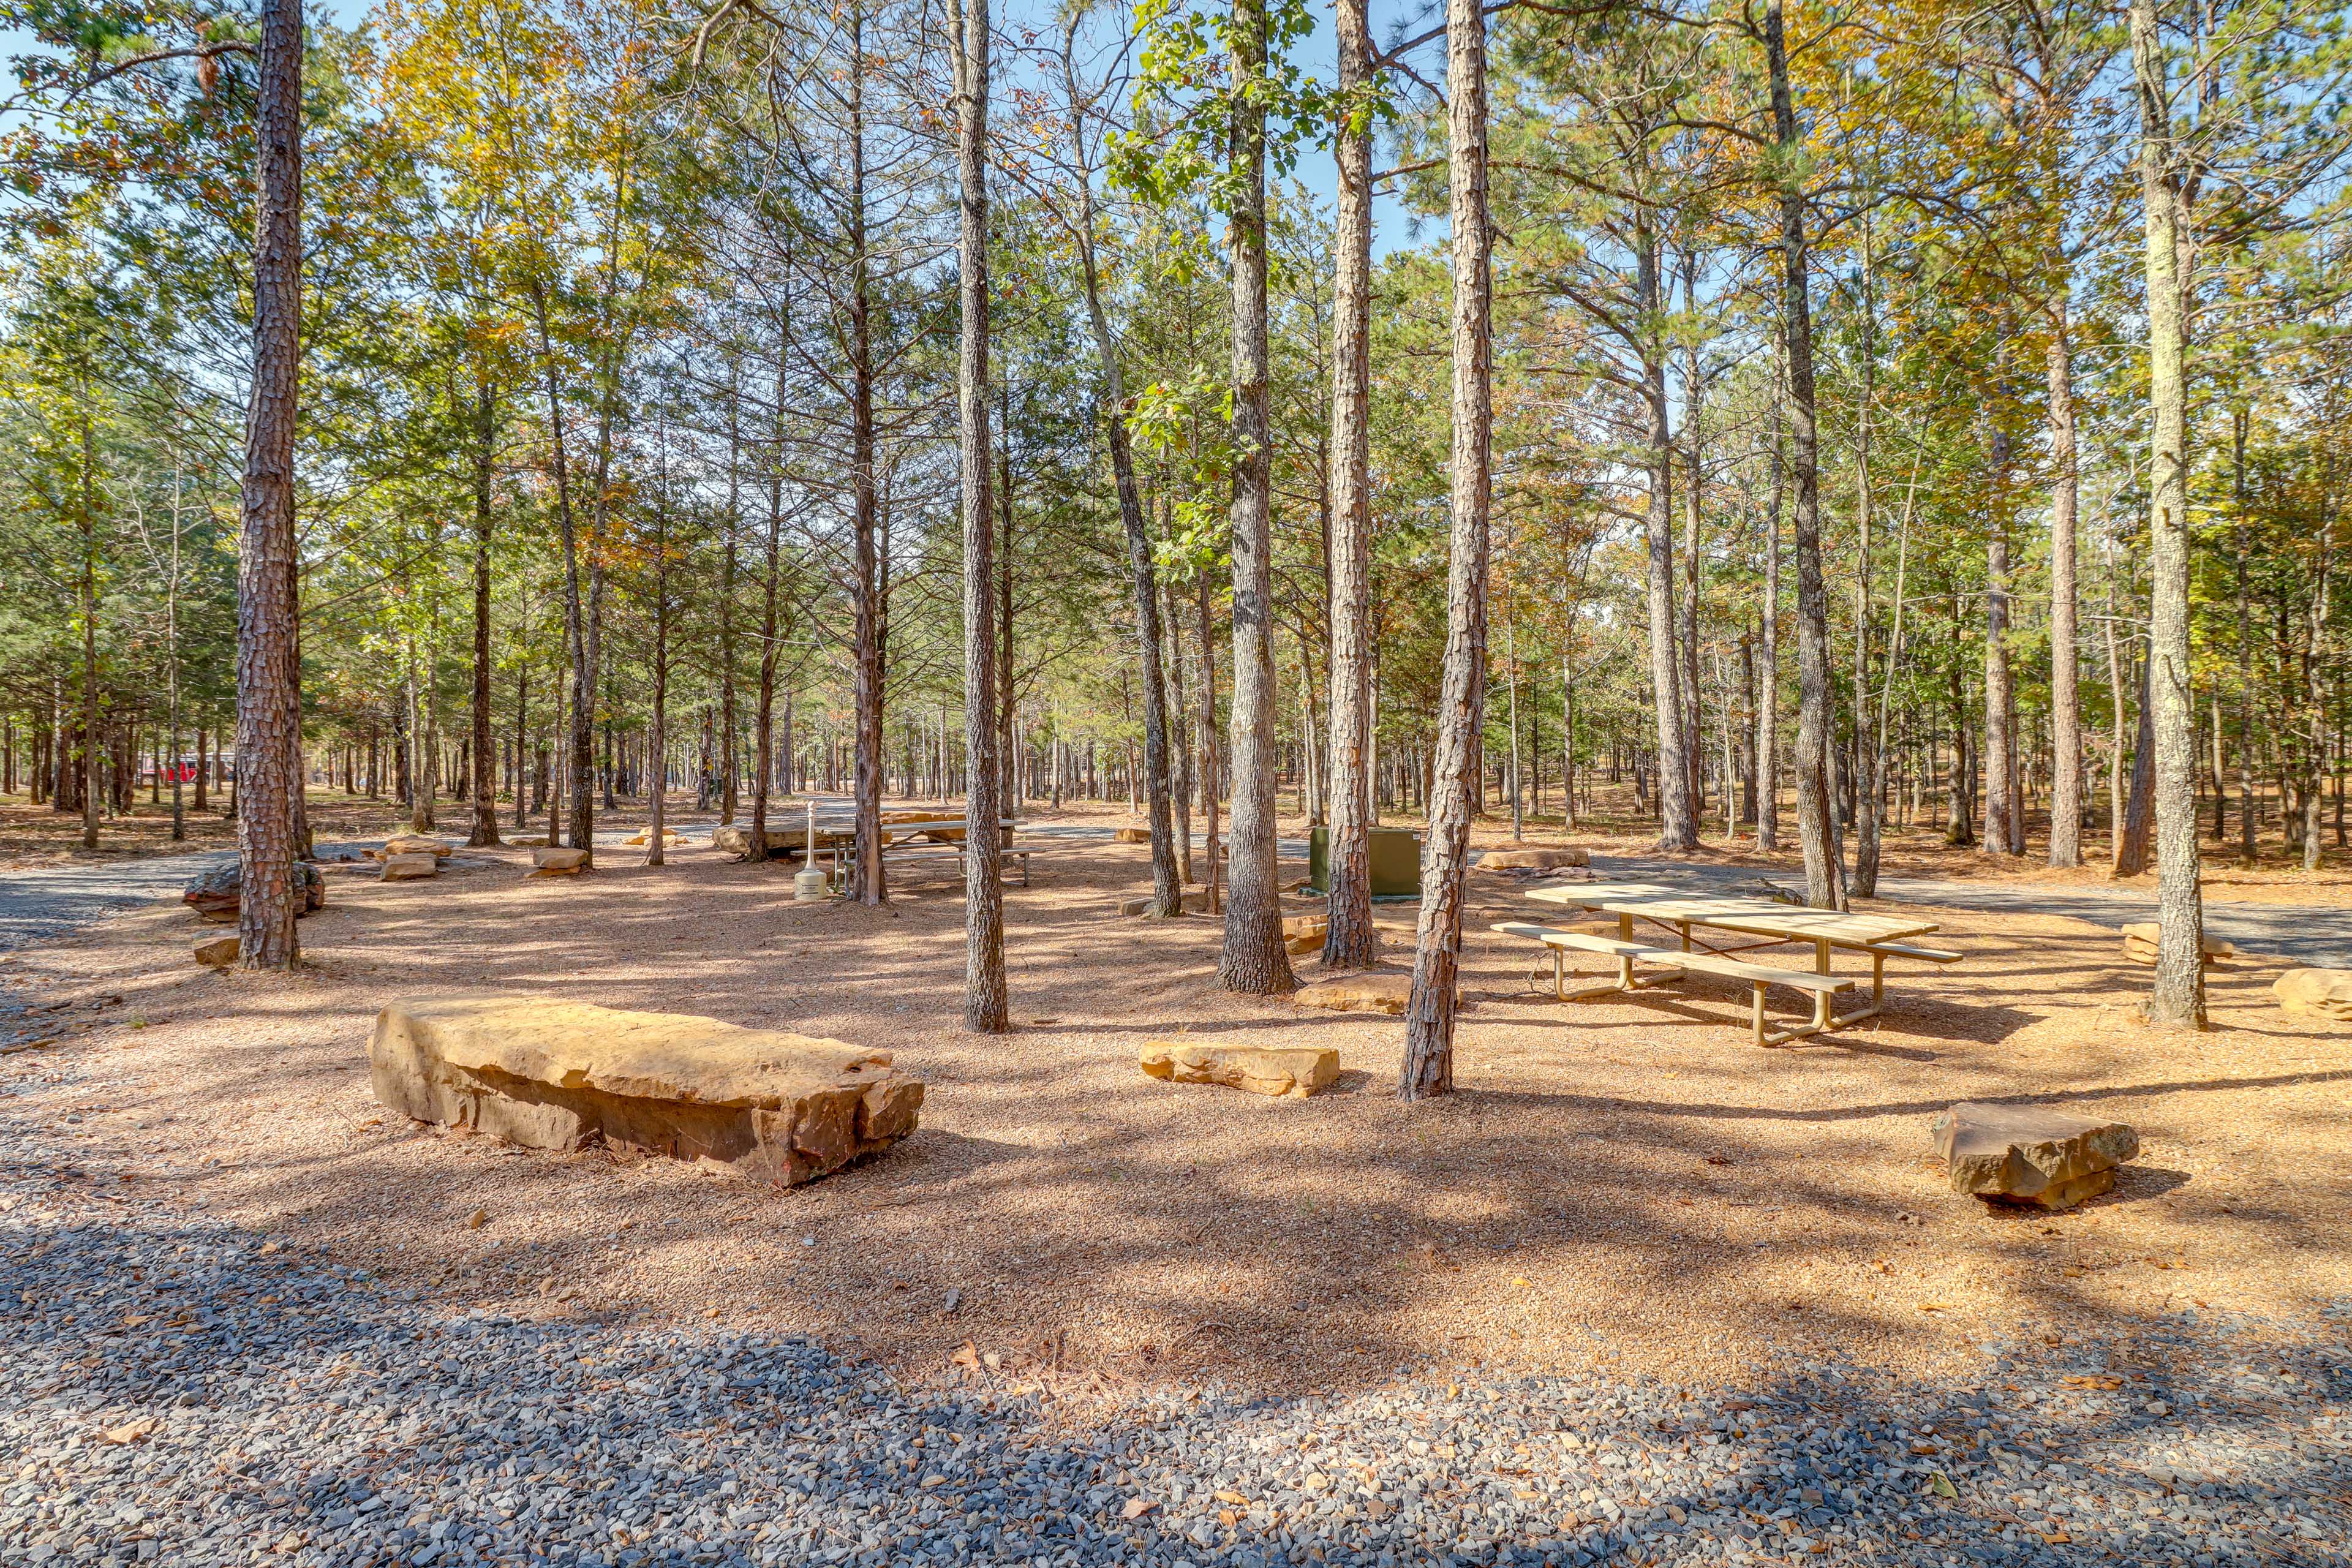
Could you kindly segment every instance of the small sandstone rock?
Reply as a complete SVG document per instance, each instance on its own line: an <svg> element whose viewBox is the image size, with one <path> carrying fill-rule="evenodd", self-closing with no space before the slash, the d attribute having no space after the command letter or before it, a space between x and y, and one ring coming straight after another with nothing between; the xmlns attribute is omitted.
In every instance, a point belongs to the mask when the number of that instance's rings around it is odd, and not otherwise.
<svg viewBox="0 0 2352 1568"><path fill-rule="evenodd" d="M2126 956L2137 963L2152 966L2157 961L2160 929L2157 922L2137 922L2122 927ZM2204 963L2208 964L2234 956L2234 943L2206 934L2201 937Z"/></svg>
<svg viewBox="0 0 2352 1568"><path fill-rule="evenodd" d="M432 853L389 854L382 863L382 879L388 881L394 880L430 879L437 875L438 860Z"/></svg>
<svg viewBox="0 0 2352 1568"><path fill-rule="evenodd" d="M2114 1168L2138 1154L2139 1140L2132 1126L2060 1114L2037 1108L1961 1103L1937 1117L1931 1128L1936 1152L1947 1162L1953 1190L1992 1201L2032 1205L2053 1210L2071 1207L2114 1186Z"/></svg>
<svg viewBox="0 0 2352 1568"><path fill-rule="evenodd" d="M240 937L233 935L203 940L194 945L193 955L195 962L205 966L217 969L229 967L237 962L240 951Z"/></svg>
<svg viewBox="0 0 2352 1568"><path fill-rule="evenodd" d="M538 994L414 998L394 1003L380 1013L369 1049L372 1087L383 1103L417 1120L461 1126L530 1147L569 1150L594 1142L688 1160L775 1184L796 1185L887 1146L915 1128L924 1089L921 1081L892 1068L890 1053L785 1032L751 1029L704 1017L609 1009Z"/></svg>
<svg viewBox="0 0 2352 1568"><path fill-rule="evenodd" d="M445 841L416 835L401 835L388 838L383 847L385 857L414 854L430 854L438 858L446 858L453 853L453 847Z"/></svg>
<svg viewBox="0 0 2352 1568"><path fill-rule="evenodd" d="M1539 869L1589 867L1590 855L1585 849L1570 847L1521 847L1513 849L1490 851L1482 856L1477 864L1481 870L1518 868Z"/></svg>
<svg viewBox="0 0 2352 1568"><path fill-rule="evenodd" d="M1200 1043L1162 1041L1145 1045L1139 1054L1139 1064L1145 1076L1168 1081L1224 1085L1257 1094L1305 1098L1331 1084L1339 1071L1337 1047L1223 1047Z"/></svg>
<svg viewBox="0 0 2352 1568"><path fill-rule="evenodd" d="M1283 932L1286 949L1292 955L1301 955L1320 951L1326 943L1328 923L1328 915L1307 915L1283 919Z"/></svg>
<svg viewBox="0 0 2352 1568"><path fill-rule="evenodd" d="M2273 990L2283 1009L2289 1012L2315 1015L2339 1020L2352 1020L2352 970L2302 968L2288 971L2274 981Z"/></svg>
<svg viewBox="0 0 2352 1568"><path fill-rule="evenodd" d="M1124 826L1115 830L1114 842L1120 844L1139 844L1148 845L1151 840L1149 827Z"/></svg>
<svg viewBox="0 0 2352 1568"><path fill-rule="evenodd" d="M537 847L532 850L534 870L531 875L552 876L578 874L586 868L588 853L584 848L566 847Z"/></svg>
<svg viewBox="0 0 2352 1568"><path fill-rule="evenodd" d="M1363 1011L1402 1016L1409 1003L1412 981L1412 973L1402 971L1368 971L1316 982L1293 994L1297 1005L1342 1011Z"/></svg>

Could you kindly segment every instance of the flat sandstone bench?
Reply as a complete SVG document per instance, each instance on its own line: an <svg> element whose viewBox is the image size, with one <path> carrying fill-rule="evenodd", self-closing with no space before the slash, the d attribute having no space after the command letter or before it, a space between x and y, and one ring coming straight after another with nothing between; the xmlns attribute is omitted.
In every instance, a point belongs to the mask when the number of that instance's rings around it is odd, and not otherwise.
<svg viewBox="0 0 2352 1568"><path fill-rule="evenodd" d="M1845 1021L1831 1016L1831 996L1854 988L1853 978L1769 967L1717 954L1660 947L1520 921L1496 922L1496 932L1537 942L1552 954L1555 993L1562 1001L1585 999L1673 983L1693 970L1746 983L1752 992L1751 1027L1756 1045L1769 1046L1824 1032ZM1811 994L1814 1013L1810 1024L1779 1031L1768 1031L1765 1010L1766 988L1776 984ZM1620 973L1616 981L1571 992L1566 990L1564 957L1568 951L1596 952L1617 959ZM1635 963L1657 963L1672 966L1663 973L1636 976Z"/></svg>
<svg viewBox="0 0 2352 1568"><path fill-rule="evenodd" d="M413 996L383 1009L369 1047L371 1084L382 1103L415 1120L465 1127L529 1147L572 1150L593 1142L688 1160L780 1186L804 1183L888 1145L915 1129L925 1087L919 1079L893 1068L890 1052L779 1031L751 1029L708 1017L611 1009L544 995Z"/></svg>

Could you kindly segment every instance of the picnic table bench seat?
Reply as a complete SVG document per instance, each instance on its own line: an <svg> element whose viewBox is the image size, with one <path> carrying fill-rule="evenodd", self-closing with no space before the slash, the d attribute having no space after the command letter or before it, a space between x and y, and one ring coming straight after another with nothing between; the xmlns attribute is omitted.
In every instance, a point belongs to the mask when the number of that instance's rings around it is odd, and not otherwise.
<svg viewBox="0 0 2352 1568"><path fill-rule="evenodd" d="M1576 1000L1670 984L1695 971L1744 983L1751 989L1751 1032L1758 1046L1774 1045L1829 1030L1842 1021L1830 1016L1831 996L1854 989L1853 977L1778 968L1717 953L1656 946L1522 921L1502 921L1492 927L1498 932L1538 942L1553 955L1555 994L1562 1000ZM1768 1027L1765 1009L1766 991L1771 984L1801 991L1813 997L1813 1016L1810 1024L1777 1031ZM1563 955L1568 951L1591 952L1617 959L1620 975L1612 983L1568 992ZM1637 975L1636 963L1666 964L1664 972Z"/></svg>

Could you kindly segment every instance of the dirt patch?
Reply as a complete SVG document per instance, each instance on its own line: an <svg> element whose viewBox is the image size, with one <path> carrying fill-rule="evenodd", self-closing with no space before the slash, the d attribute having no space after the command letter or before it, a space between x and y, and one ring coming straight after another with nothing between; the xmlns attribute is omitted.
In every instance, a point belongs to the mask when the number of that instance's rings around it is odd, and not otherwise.
<svg viewBox="0 0 2352 1568"><path fill-rule="evenodd" d="M2147 980L2106 931L2064 920L1946 911L1936 942L1967 952L1959 965L1891 964L1888 1013L1872 1027L1777 1050L1748 1044L1744 992L1703 982L1618 1003L1558 1004L1528 989L1534 950L1487 930L1530 909L1515 887L1472 883L1455 1098L1416 1109L1393 1100L1402 1022L1226 995L1216 986L1217 922L1118 918L1149 879L1146 848L1077 843L1038 857L1033 888L1007 889L1007 937L1016 1032L992 1039L961 1032L962 910L952 858L910 864L887 909L794 905L789 865L751 866L690 846L654 870L607 848L588 878L528 881L523 852L459 852L430 883L332 878L329 905L301 928L311 967L294 976L215 975L188 963L194 917L162 907L16 956L43 999L117 997L83 1033L0 1065L35 1092L12 1106L74 1127L91 1174L461 1300L531 1315L735 1321L807 1331L922 1373L996 1354L1003 1373L1117 1385L1210 1379L1265 1391L1350 1390L1439 1361L1534 1371L1582 1364L1599 1335L1638 1368L1703 1380L1832 1343L1863 1362L1913 1372L1965 1365L1974 1345L2018 1334L2112 1334L2189 1304L2293 1315L2352 1292L2352 1145L2343 1136L2352 1042L2340 1025L2282 1014L2267 994L2279 965L2241 959L2212 973L2213 1034L2155 1034L2133 1020ZM919 1131L893 1152L803 1189L773 1194L659 1161L522 1152L408 1123L369 1097L363 1048L375 1010L403 993L495 989L699 1014L887 1047L930 1085ZM2145 1149L2112 1194L2065 1216L2000 1215L1949 1193L1929 1164L1929 1118L1958 1100L2051 1106L2135 1123ZM1342 1080L1309 1100L1147 1080L1137 1047L1186 1034L1259 1046L1338 1046ZM1410 953L1412 907L1380 907L1390 952Z"/></svg>

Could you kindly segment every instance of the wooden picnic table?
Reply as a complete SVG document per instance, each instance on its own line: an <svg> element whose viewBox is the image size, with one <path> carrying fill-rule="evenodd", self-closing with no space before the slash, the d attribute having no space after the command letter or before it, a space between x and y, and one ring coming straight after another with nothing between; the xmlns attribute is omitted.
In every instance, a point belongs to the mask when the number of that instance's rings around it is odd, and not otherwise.
<svg viewBox="0 0 2352 1568"><path fill-rule="evenodd" d="M1634 921L1646 921L1674 929L1682 952L1693 953L1693 929L1723 931L1764 939L1728 949L1705 948L1717 957L1789 942L1813 946L1815 974L1831 976L1833 951L1866 952L1873 961L1869 1005L1844 1015L1832 1015L1828 992L1815 992L1815 1017L1810 1028L1775 1037L1775 1040L1844 1027L1879 1014L1884 1008L1884 963L1888 957L1916 958L1936 963L1957 962L1958 953L1909 945L1908 939L1938 931L1938 922L1912 916L1856 913L1790 905L1761 898L1696 894L1647 883L1570 883L1531 889L1527 896L1532 900L1617 915L1621 944L1632 944ZM1564 1000L1590 997L1636 988L1627 963L1618 982L1571 994L1560 989Z"/></svg>
<svg viewBox="0 0 2352 1568"><path fill-rule="evenodd" d="M957 838L938 837L933 842L961 854L967 820L961 816L885 822L879 824L879 847L887 858L890 850L950 829L958 835ZM831 856L828 882L839 886L845 868L845 863L856 849L855 831L838 836L834 843L820 842L817 853ZM1027 847L1014 849L1008 846L1004 853L1019 859L1024 887L1028 883ZM1008 837L1018 826L1012 818L1001 818L1000 826Z"/></svg>

